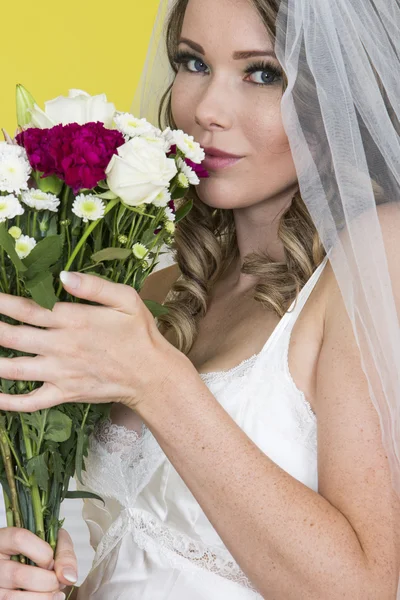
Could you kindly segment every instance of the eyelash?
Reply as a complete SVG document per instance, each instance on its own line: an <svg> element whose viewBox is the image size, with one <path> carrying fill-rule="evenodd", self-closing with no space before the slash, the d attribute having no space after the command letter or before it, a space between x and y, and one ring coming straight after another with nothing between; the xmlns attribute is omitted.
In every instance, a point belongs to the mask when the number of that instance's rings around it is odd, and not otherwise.
<svg viewBox="0 0 400 600"><path fill-rule="evenodd" d="M269 83L262 83L250 82L257 86L264 87L272 84L281 79L283 74L282 70L270 62L266 61L259 61L251 64L246 67L245 72L247 75L262 71L270 73L273 77L273 81ZM193 71L188 68L188 63L192 60L199 61L205 65L207 64L199 57L186 51L179 51L174 58L174 63L177 65L182 65L186 71L193 74L200 73L205 73L201 71Z"/></svg>

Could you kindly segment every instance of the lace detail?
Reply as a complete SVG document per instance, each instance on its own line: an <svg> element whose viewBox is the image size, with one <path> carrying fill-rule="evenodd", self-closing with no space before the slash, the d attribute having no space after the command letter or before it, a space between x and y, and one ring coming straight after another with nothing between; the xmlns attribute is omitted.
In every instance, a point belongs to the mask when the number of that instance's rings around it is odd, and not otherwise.
<svg viewBox="0 0 400 600"><path fill-rule="evenodd" d="M127 429L126 427L112 423L111 419L104 419L96 427L94 431L94 435L97 441L111 454L118 453L123 458L129 459L131 461L136 462L143 457L142 451L143 441L147 428L143 422L141 426L141 434L134 430Z"/></svg>
<svg viewBox="0 0 400 600"><path fill-rule="evenodd" d="M118 500L123 507L130 506L148 483L159 466L166 460L166 456L151 432L143 423L141 436L135 431L112 423L110 419L105 419L98 424L89 441L88 455L85 459L85 471L81 474L85 488L103 497L114 498Z"/></svg>
<svg viewBox="0 0 400 600"><path fill-rule="evenodd" d="M207 384L211 384L224 379L234 377L242 377L246 375L251 369L254 365L259 354L254 354L254 355L238 364L238 365L228 370L222 371L213 371L205 373L199 373L199 374L203 381Z"/></svg>
<svg viewBox="0 0 400 600"><path fill-rule="evenodd" d="M201 575L201 570L204 569L238 584L257 593L257 597L261 597L225 547L213 547L207 546L200 541L191 538L182 532L163 523L146 511L132 508L124 510L107 532L100 543L94 561L93 568L97 567L100 563L116 546L129 530L135 542L142 550L153 553L161 552L167 560L170 567L190 571L195 575Z"/></svg>

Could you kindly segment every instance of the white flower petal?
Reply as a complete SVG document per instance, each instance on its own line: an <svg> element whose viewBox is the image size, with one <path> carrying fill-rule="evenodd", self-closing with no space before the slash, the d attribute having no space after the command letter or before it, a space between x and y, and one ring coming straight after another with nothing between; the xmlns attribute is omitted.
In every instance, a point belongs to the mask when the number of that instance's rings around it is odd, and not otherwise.
<svg viewBox="0 0 400 600"><path fill-rule="evenodd" d="M41 190L34 190L32 189L22 193L21 197L21 201L28 206L35 209L40 210L49 210L56 213L60 204L60 200L54 194L42 192Z"/></svg>
<svg viewBox="0 0 400 600"><path fill-rule="evenodd" d="M36 245L36 240L26 235L22 235L15 241L15 249L18 256L22 259L27 257Z"/></svg>
<svg viewBox="0 0 400 600"><path fill-rule="evenodd" d="M78 216L78 217L82 218L84 222L93 221L103 217L105 210L105 205L103 201L95 195L91 194L86 195L84 194L80 194L74 200L72 208L72 212Z"/></svg>

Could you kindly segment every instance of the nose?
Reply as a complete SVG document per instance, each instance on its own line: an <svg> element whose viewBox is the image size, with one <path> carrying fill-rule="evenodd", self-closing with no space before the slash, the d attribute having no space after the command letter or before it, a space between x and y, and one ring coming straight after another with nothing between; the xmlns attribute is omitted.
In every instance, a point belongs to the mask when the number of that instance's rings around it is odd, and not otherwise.
<svg viewBox="0 0 400 600"><path fill-rule="evenodd" d="M227 92L226 87L218 79L211 76L208 78L195 110L195 120L197 124L205 130L212 131L219 131L228 130L232 127L233 121L233 112L232 105L227 96Z"/></svg>

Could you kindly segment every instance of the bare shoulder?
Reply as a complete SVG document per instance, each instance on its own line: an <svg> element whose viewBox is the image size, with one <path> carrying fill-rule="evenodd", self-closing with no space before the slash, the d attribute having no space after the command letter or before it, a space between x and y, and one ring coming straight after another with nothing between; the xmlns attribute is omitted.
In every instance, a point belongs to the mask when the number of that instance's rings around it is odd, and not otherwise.
<svg viewBox="0 0 400 600"><path fill-rule="evenodd" d="M141 300L151 300L160 304L164 302L167 295L175 282L179 277L181 273L177 263L152 273L146 280L140 293Z"/></svg>

